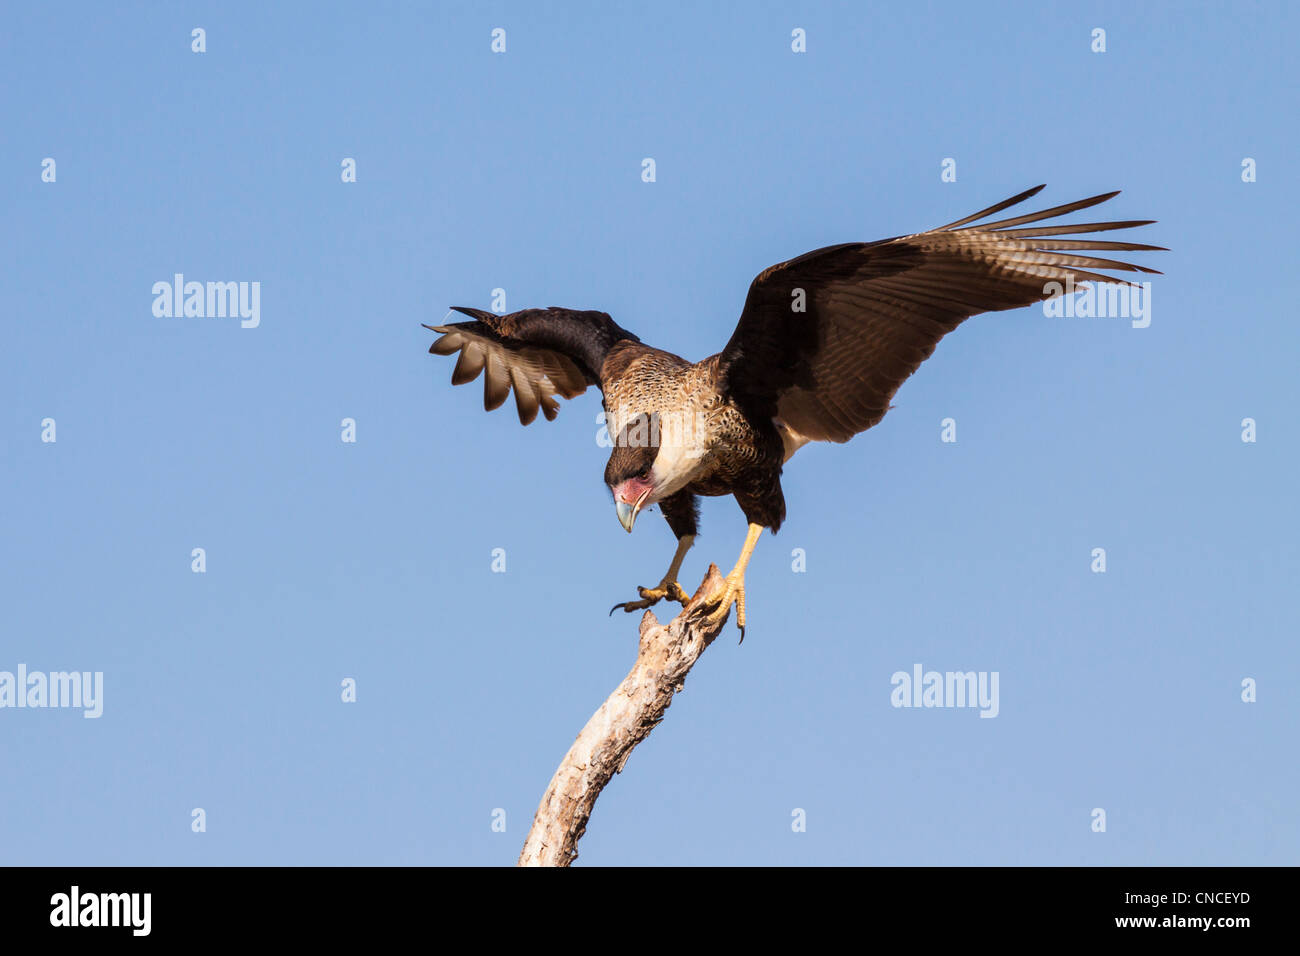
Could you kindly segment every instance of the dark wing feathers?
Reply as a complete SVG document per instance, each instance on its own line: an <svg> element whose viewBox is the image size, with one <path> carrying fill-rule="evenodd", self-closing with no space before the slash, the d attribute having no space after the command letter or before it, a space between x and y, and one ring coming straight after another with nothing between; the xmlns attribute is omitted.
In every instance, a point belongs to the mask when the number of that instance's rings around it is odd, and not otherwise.
<svg viewBox="0 0 1300 956"><path fill-rule="evenodd" d="M723 388L752 417L778 417L806 439L843 442L880 421L897 389L933 351L940 339L972 314L1023 307L1055 296L1047 284L1085 281L1133 284L1093 270L1156 273L1148 268L1080 252L1153 251L1163 247L1119 241L1049 238L1149 225L1149 220L1045 226L1026 226L1097 205L1117 195L1112 192L1030 214L977 225L970 225L1037 194L1041 185L939 229L872 243L847 243L819 249L765 270L752 283L739 324L719 359ZM802 290L805 312L793 311L797 290Z"/></svg>
<svg viewBox="0 0 1300 956"><path fill-rule="evenodd" d="M452 307L474 321L424 327L443 334L430 346L430 353L442 355L460 354L452 374L452 385L466 384L484 373L484 408L490 411L503 404L513 387L520 422L525 425L535 421L539 408L548 420L555 419L559 407L555 395L568 399L583 393L590 384L601 385L599 373L607 349L620 339L640 340L615 324L606 313L555 308L526 310L504 315L463 307Z"/></svg>

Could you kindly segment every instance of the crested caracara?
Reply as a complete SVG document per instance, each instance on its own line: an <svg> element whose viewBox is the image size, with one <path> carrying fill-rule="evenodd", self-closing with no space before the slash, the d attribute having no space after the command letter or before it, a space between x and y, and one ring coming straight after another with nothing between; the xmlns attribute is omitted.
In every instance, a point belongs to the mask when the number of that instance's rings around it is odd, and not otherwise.
<svg viewBox="0 0 1300 956"><path fill-rule="evenodd" d="M778 531L786 511L780 480L783 464L808 441L844 442L882 420L897 389L963 320L978 313L1013 309L1055 297L1079 282L1131 283L1093 270L1156 272L1147 268L1093 255L1097 252L1160 250L1158 246L1069 236L1147 225L1151 220L1045 225L1046 221L1102 203L1116 192L994 222L979 222L1040 192L1041 185L944 227L875 242L836 244L767 268L752 281L737 327L721 352L695 363L642 342L602 312L559 308L529 309L505 315L457 307L473 321L426 327L441 334L429 352L458 356L451 382L465 384L485 371L484 404L489 411L503 404L513 387L520 421L527 426L541 410L549 421L558 411L557 395L570 400L594 384L601 390L612 449L604 473L621 525L630 533L640 510L657 503L679 543L669 568L657 587L638 589L641 600L615 605L631 612L666 598L686 604L689 598L676 579L698 528L698 496L733 495L750 523L742 551L721 592L709 598L710 614L727 615L734 601L743 640L745 621L744 572L762 528Z"/></svg>

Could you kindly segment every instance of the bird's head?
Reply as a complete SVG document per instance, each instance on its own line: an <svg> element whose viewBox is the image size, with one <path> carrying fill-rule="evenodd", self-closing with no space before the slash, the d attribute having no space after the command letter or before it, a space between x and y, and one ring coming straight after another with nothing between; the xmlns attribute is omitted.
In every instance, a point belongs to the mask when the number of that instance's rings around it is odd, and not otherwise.
<svg viewBox="0 0 1300 956"><path fill-rule="evenodd" d="M642 414L631 419L617 435L605 471L605 481L613 496L620 524L630 533L641 509L660 500L654 468L659 449L658 430L655 426L658 415Z"/></svg>

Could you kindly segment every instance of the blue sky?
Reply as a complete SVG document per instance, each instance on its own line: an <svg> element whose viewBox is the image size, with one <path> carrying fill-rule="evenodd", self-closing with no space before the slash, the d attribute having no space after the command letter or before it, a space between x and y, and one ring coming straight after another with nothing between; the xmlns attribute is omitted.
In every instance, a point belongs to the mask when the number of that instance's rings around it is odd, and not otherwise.
<svg viewBox="0 0 1300 956"><path fill-rule="evenodd" d="M509 407L485 415L479 385L454 390L422 327L454 305L560 306L603 309L648 342L699 360L726 343L753 275L773 263L832 242L879 239L943 224L1044 181L1035 208L1123 188L1094 218L1157 218L1134 239L1171 247L1138 259L1157 268L1148 329L1119 318L1046 318L1040 308L981 316L960 327L902 389L884 422L847 445L804 448L786 469L787 524L761 541L748 574L748 638L737 648L732 630L702 658L666 719L603 794L581 845L580 864L1295 864L1300 849L1296 622L1297 280L1290 224L1297 202L1293 4L961 4L410 4L10 5L0 22L6 345L1 356L0 671L103 671L103 717L69 709L0 709L0 862L22 864L511 864L559 758L635 658L636 619L605 612L662 574L673 540L657 514L622 532L603 485L594 391L524 430ZM914 667L999 672L1000 713L891 707L891 674ZM152 286L180 272L191 280L260 282L260 320L154 316ZM745 522L732 499L710 499L682 583L735 561ZM356 159L357 182L340 182L343 158ZM806 30L807 53L791 52L792 29ZM956 420L957 442L940 441L942 419ZM357 702L341 702L342 679L356 680Z"/></svg>

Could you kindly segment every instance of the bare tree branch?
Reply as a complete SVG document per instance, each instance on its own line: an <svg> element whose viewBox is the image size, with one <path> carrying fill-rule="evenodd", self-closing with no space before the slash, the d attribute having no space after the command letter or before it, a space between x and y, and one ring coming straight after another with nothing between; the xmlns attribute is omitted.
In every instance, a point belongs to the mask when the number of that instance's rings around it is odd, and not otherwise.
<svg viewBox="0 0 1300 956"><path fill-rule="evenodd" d="M578 855L577 844L584 833L596 800L615 773L621 772L632 752L663 718L676 692L681 690L688 672L725 626L728 616L709 618L705 597L720 592L725 584L715 564L710 569L689 603L671 623L662 626L651 611L645 611L640 624L639 654L632 670L587 723L560 764L540 804L520 856L517 866L569 866Z"/></svg>

